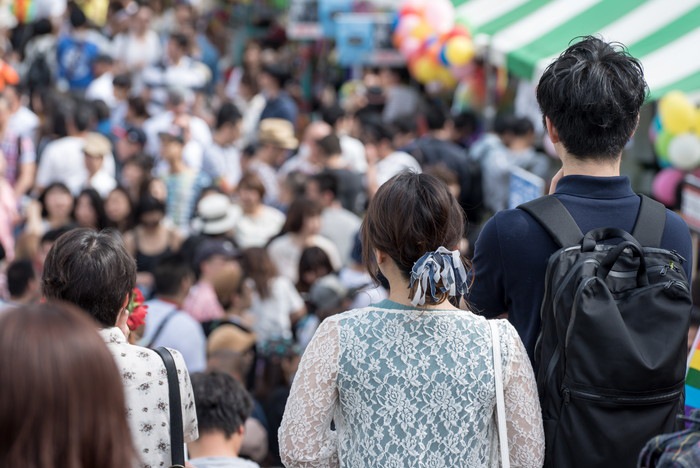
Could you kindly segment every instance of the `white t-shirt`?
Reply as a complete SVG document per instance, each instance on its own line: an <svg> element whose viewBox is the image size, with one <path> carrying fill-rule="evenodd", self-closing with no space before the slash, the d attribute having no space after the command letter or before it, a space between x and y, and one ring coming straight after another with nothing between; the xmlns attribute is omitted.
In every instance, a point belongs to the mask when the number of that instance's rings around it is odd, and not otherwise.
<svg viewBox="0 0 700 468"><path fill-rule="evenodd" d="M240 151L234 146L223 147L213 142L204 152L202 163L202 169L212 180L223 179L229 186L236 187L242 176L240 157Z"/></svg>
<svg viewBox="0 0 700 468"><path fill-rule="evenodd" d="M377 185L380 186L397 174L406 170L412 171L418 173L422 172L420 165L412 155L402 151L397 151L390 154L383 159L377 162L376 169Z"/></svg>
<svg viewBox="0 0 700 468"><path fill-rule="evenodd" d="M16 112L9 117L7 128L12 134L31 138L34 143L36 143L37 130L40 124L39 117L25 106L21 106Z"/></svg>
<svg viewBox="0 0 700 468"><path fill-rule="evenodd" d="M334 243L341 257L343 264L348 264L356 236L362 222L359 217L353 213L342 208L329 207L324 209L321 216L321 229L320 234Z"/></svg>
<svg viewBox="0 0 700 468"><path fill-rule="evenodd" d="M203 149L211 145L212 141L211 131L208 125L201 118L194 116L190 116L189 125L190 139L183 148L183 160L193 171L199 171L202 164ZM159 157L160 153L160 140L158 134L169 129L172 125L175 117L173 113L169 111L156 115L145 122L143 128L147 138L147 143L145 149L147 153ZM161 175L167 173L167 165L160 159L156 165L156 174Z"/></svg>
<svg viewBox="0 0 700 468"><path fill-rule="evenodd" d="M129 33L123 33L116 36L112 42L112 55L114 59L123 63L128 69L132 69L150 66L158 61L162 56L162 50L160 41L156 32L152 30L148 30L143 38L139 38Z"/></svg>
<svg viewBox="0 0 700 468"><path fill-rule="evenodd" d="M347 162L352 170L359 173L365 173L367 169L367 162L365 148L363 144L357 139L347 135L341 135L339 139L341 147L343 160Z"/></svg>
<svg viewBox="0 0 700 468"><path fill-rule="evenodd" d="M102 169L101 169L91 177L86 185L86 187L95 189L104 200L109 194L117 185L116 180Z"/></svg>
<svg viewBox="0 0 700 468"><path fill-rule="evenodd" d="M89 100L102 100L111 109L115 108L116 100L114 94L114 88L113 84L114 76L110 73L104 73L89 84L86 90L85 97Z"/></svg>
<svg viewBox="0 0 700 468"><path fill-rule="evenodd" d="M244 213L240 206L234 205L232 210L238 218L234 230L234 239L239 248L262 247L274 236L280 232L285 221L285 215L275 208L265 205L262 206L260 212L255 216L251 216Z"/></svg>
<svg viewBox="0 0 700 468"><path fill-rule="evenodd" d="M256 334L258 343L263 343L273 339L286 338L292 338L290 315L304 307L304 302L291 281L287 278L279 276L270 280L270 297L262 299L257 292L253 292L252 303L250 310L255 319L253 329Z"/></svg>
<svg viewBox="0 0 700 468"><path fill-rule="evenodd" d="M85 165L83 151L84 140L80 137L68 136L54 141L48 144L43 151L39 164L36 179L36 185L44 188L54 182L62 182L69 188L74 195L78 194L88 180L88 173ZM113 155L109 154L104 159L102 170L114 178L115 164Z"/></svg>

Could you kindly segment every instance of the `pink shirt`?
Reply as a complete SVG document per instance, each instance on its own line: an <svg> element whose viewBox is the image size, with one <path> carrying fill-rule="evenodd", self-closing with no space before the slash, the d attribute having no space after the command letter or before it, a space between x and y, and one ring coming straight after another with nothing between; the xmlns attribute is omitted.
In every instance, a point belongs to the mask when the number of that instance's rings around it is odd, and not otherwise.
<svg viewBox="0 0 700 468"><path fill-rule="evenodd" d="M225 314L223 309L219 302L214 289L210 283L204 281L200 281L193 286L184 302L183 307L184 311L186 312L199 322L203 322L223 318Z"/></svg>

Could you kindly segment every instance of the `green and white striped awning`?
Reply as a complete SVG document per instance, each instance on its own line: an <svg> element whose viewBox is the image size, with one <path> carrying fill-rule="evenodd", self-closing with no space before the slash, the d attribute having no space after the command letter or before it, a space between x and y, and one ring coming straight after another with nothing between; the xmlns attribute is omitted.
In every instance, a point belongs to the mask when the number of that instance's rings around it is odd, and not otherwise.
<svg viewBox="0 0 700 468"><path fill-rule="evenodd" d="M487 44L488 58L497 65L504 66L513 74L536 82L548 64L566 48L572 39L578 36L594 34L602 36L605 40L620 42L627 46L631 54L642 61L652 98L658 98L670 90L677 89L687 92L700 92L700 0L454 0L458 21L467 25L478 43Z"/></svg>

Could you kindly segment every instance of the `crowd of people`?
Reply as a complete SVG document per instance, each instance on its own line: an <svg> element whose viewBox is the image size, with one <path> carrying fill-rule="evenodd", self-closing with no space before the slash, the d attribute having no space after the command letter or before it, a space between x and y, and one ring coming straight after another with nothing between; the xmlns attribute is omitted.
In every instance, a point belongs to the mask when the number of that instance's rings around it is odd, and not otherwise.
<svg viewBox="0 0 700 468"><path fill-rule="evenodd" d="M528 117L500 114L488 130L477 111L451 112L450 102L412 83L405 68L367 68L345 91L336 82L325 82L312 103L302 99L293 46L274 35L246 41L240 62L234 60L235 32L216 23L220 6L182 0L173 3L118 0L101 13L78 2L58 2L32 19L3 30L4 61L17 71L16 79L5 79L0 96L0 255L2 262L0 349L19 360L0 364L5 395L1 400L0 465L76 467L170 466L170 438L163 365L151 348L173 349L182 396L183 429L192 467L316 466L497 466L491 417L495 399L489 325L482 318L459 311L469 304L490 318L510 313L497 327L503 349L511 460L518 466L542 466L544 438L532 367L546 257L554 246L539 237L523 249L534 228L508 209L510 170L521 168L566 191L576 219L588 227L617 219L620 206L611 202L600 212L599 199L630 196L621 177L616 188L557 174L562 162L537 150L536 128ZM567 174L604 175L588 168L608 156L609 176L619 176L619 155L634 129L623 128L612 143L599 135L593 154L579 138L580 154L570 147L577 120L555 120L563 111L556 102L558 90L538 97L547 118L545 128L560 154L570 151ZM456 278L415 287L411 271L424 254L445 247ZM125 311L137 287L148 308L143 324L133 323ZM691 258L683 229L670 227L666 243ZM85 310L100 324L100 341L75 305ZM75 440L51 430L51 422L75 428ZM125 385L125 394L115 391L117 374ZM416 407L434 411L416 419ZM439 399L419 400L420 390ZM364 312L337 315L374 304ZM604 219L589 220L596 209Z"/></svg>

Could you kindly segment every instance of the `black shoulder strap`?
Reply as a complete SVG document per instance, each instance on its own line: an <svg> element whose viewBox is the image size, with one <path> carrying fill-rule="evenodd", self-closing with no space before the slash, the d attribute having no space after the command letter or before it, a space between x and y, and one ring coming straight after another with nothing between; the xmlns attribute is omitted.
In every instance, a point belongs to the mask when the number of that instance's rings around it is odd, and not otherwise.
<svg viewBox="0 0 700 468"><path fill-rule="evenodd" d="M539 198L518 206L518 207L532 216L548 233L557 243L561 247L568 247L580 243L583 237L583 234L572 216L564 206L557 198L550 195Z"/></svg>
<svg viewBox="0 0 700 468"><path fill-rule="evenodd" d="M184 466L185 462L184 447L184 432L181 402L180 389L176 365L172 355L168 349L164 347L155 348L155 350L164 362L167 373L169 396L170 427L171 443L171 462L172 466Z"/></svg>
<svg viewBox="0 0 700 468"><path fill-rule="evenodd" d="M664 205L644 195L639 195L641 200L639 211L632 235L642 246L651 247L660 247L665 226L666 214L666 209Z"/></svg>
<svg viewBox="0 0 700 468"><path fill-rule="evenodd" d="M152 348L167 324L178 312L178 310L176 307L168 313L161 322L155 332L148 344L144 347Z"/></svg>

